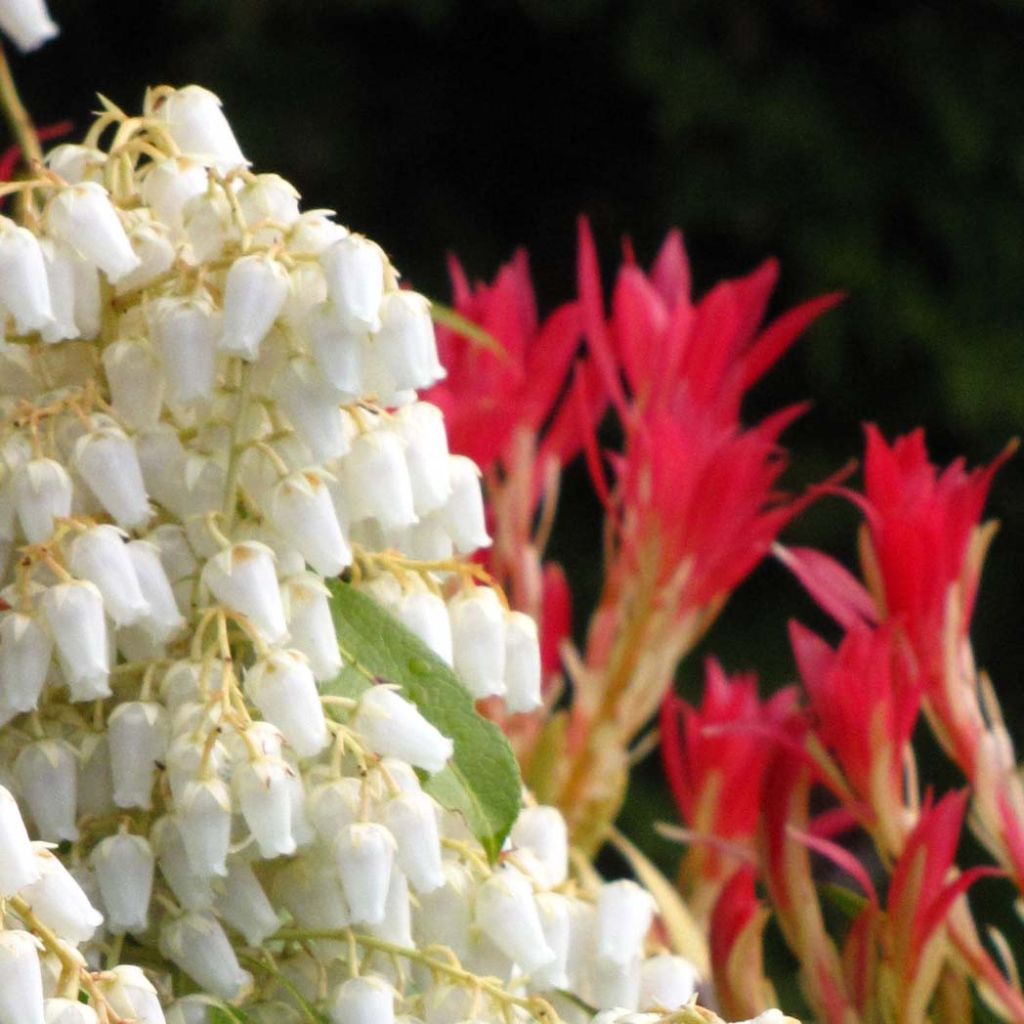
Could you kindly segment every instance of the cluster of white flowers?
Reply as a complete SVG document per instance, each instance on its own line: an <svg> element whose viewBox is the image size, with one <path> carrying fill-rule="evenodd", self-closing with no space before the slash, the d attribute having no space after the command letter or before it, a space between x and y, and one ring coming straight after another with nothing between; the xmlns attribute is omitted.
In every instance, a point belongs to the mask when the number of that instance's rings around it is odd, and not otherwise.
<svg viewBox="0 0 1024 1024"><path fill-rule="evenodd" d="M443 417L415 394L441 377L427 300L400 287L383 250L318 211L301 212L295 188L275 174L252 174L214 95L192 86L151 90L140 118L108 106L80 145L58 145L34 178L10 188L18 219L0 217L0 811L0 1024L199 1024L216 1003L243 1005L249 1021L298 1022L310 1005L334 1024L532 1020L590 1021L591 1011L672 1010L690 1001L697 980L689 963L648 946L654 903L637 884L570 875L565 822L554 808L527 806L494 868L461 819L424 792L420 780L445 768L453 746L395 687L377 684L355 701L320 694L342 667L324 580L345 570L454 669L474 697L503 695L511 711L531 710L541 700L537 627L455 562L488 542L478 474L471 461L448 453Z"/></svg>

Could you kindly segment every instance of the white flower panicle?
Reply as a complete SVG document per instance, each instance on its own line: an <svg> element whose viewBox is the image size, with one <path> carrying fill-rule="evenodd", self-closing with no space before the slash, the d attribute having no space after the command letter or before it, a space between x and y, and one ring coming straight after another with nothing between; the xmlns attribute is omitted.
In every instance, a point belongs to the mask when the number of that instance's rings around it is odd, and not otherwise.
<svg viewBox="0 0 1024 1024"><path fill-rule="evenodd" d="M537 628L456 558L489 543L478 473L470 460L449 454L442 413L416 395L442 377L426 298L404 289L382 248L319 211L301 212L297 190L277 176L252 173L215 95L191 86L150 90L142 117L130 118L109 104L81 145L59 145L27 188L25 223L0 217L0 833L0 1024L96 1024L97 1020L206 1024L210 1005L239 1004L252 1022L308 1020L310 1005L334 1024L532 1020L555 1004L566 1022L592 1018L577 1007L674 1010L692 995L693 969L650 944L651 899L632 882L602 886L570 875L565 823L554 808L526 808L494 868L459 817L429 795L452 760L454 746L398 688L382 680L354 699L322 692L344 667L324 580L344 573L453 668L472 697L506 696L509 712L530 711L541 702ZM40 3L0 0L0 26L27 49L55 32ZM116 156L99 145L114 124ZM498 979L485 989L466 981L474 975Z"/></svg>

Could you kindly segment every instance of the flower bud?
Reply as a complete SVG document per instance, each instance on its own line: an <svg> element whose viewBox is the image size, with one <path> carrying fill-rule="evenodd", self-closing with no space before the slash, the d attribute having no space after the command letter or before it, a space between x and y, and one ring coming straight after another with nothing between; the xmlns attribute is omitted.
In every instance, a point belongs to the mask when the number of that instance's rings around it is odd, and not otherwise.
<svg viewBox="0 0 1024 1024"><path fill-rule="evenodd" d="M166 643L175 637L185 625L185 620L178 608L170 581L162 563L158 548L146 540L132 540L127 546L127 552L149 610L141 622L141 626L157 643Z"/></svg>
<svg viewBox="0 0 1024 1024"><path fill-rule="evenodd" d="M453 642L453 664L457 675L475 699L505 694L505 611L495 590L488 587L471 587L460 590L448 602Z"/></svg>
<svg viewBox="0 0 1024 1024"><path fill-rule="evenodd" d="M241 998L252 986L252 976L240 967L234 951L222 927L212 914L194 911L185 913L181 917L168 919L161 928L159 943L160 952L187 974L204 990L221 999L232 1001Z"/></svg>
<svg viewBox="0 0 1024 1024"><path fill-rule="evenodd" d="M505 701L507 710L513 714L530 712L540 707L542 703L541 689L542 675L537 623L529 616L519 611L509 611L505 618Z"/></svg>
<svg viewBox="0 0 1024 1024"><path fill-rule="evenodd" d="M101 594L105 611L119 628L136 622L151 610L143 594L121 531L112 525L104 524L92 527L77 535L70 545L68 565L73 574L94 584Z"/></svg>
<svg viewBox="0 0 1024 1024"><path fill-rule="evenodd" d="M191 297L161 299L153 305L150 324L161 357L166 378L168 401L173 405L184 405L208 399L212 396L216 378L216 341L219 331L219 317L206 299Z"/></svg>
<svg viewBox="0 0 1024 1024"><path fill-rule="evenodd" d="M101 840L93 849L90 858L106 913L106 927L114 935L127 933L140 934L148 929L148 914L154 879L155 859L150 843L144 837L122 832Z"/></svg>
<svg viewBox="0 0 1024 1024"><path fill-rule="evenodd" d="M228 788L220 778L208 778L185 783L178 804L178 826L187 857L190 870L196 877L205 878L226 874L225 862L230 847L232 806Z"/></svg>
<svg viewBox="0 0 1024 1024"><path fill-rule="evenodd" d="M79 835L76 823L77 813L77 762L75 752L65 740L43 739L26 745L15 760L14 768L20 792L41 839L55 843L76 840Z"/></svg>
<svg viewBox="0 0 1024 1024"><path fill-rule="evenodd" d="M567 988L569 984L567 968L571 932L570 901L566 896L555 892L542 892L535 895L538 912L545 941L555 955L551 962L535 971L531 977L532 987L535 991Z"/></svg>
<svg viewBox="0 0 1024 1024"><path fill-rule="evenodd" d="M41 875L17 802L13 796L4 786L0 785L0 900L16 894L24 887L36 881Z"/></svg>
<svg viewBox="0 0 1024 1024"><path fill-rule="evenodd" d="M73 489L71 477L60 463L48 458L34 458L19 465L14 472L11 483L15 507L23 533L30 544L40 544L49 540L53 533L56 519L70 517Z"/></svg>
<svg viewBox="0 0 1024 1024"><path fill-rule="evenodd" d="M356 333L351 333L341 325L339 316L331 304L325 302L313 308L306 317L305 324L311 351L318 367L326 380L342 394L356 396L363 392L363 335Z"/></svg>
<svg viewBox="0 0 1024 1024"><path fill-rule="evenodd" d="M344 328L353 331L377 331L380 326L379 312L384 289L385 257L379 246L360 235L350 234L337 240L318 255L324 272L330 299Z"/></svg>
<svg viewBox="0 0 1024 1024"><path fill-rule="evenodd" d="M445 884L441 847L434 801L424 792L404 792L385 803L382 815L382 821L395 838L397 846L396 853L399 865L417 893L429 893Z"/></svg>
<svg viewBox="0 0 1024 1024"><path fill-rule="evenodd" d="M634 882L627 880L621 880L603 885L598 895L594 953L596 957L603 962L624 968L642 951L643 942L652 922L655 906L650 894Z"/></svg>
<svg viewBox="0 0 1024 1024"><path fill-rule="evenodd" d="M209 560L202 569L201 580L216 599L232 611L246 617L269 644L282 643L288 635L271 549L262 543L244 540L221 552Z"/></svg>
<svg viewBox="0 0 1024 1024"><path fill-rule="evenodd" d="M451 495L451 480L448 445L443 416L437 407L426 402L416 402L401 409L395 416L396 430L405 442L405 456L412 486L415 510L420 517L444 507Z"/></svg>
<svg viewBox="0 0 1024 1024"><path fill-rule="evenodd" d="M443 521L457 551L461 554L468 554L489 546L491 542L486 526L486 519L480 481L480 471L472 460L460 455L452 455L449 462L451 494L443 511Z"/></svg>
<svg viewBox="0 0 1024 1024"><path fill-rule="evenodd" d="M121 339L104 348L102 360L110 388L112 405L122 420L135 429L151 426L158 421L163 403L165 380L163 368L155 351L146 341L138 339Z"/></svg>
<svg viewBox="0 0 1024 1024"><path fill-rule="evenodd" d="M671 1012L682 1008L690 1003L696 993L699 977L693 964L681 957L667 954L660 954L647 959L641 964L639 1005L643 1008Z"/></svg>
<svg viewBox="0 0 1024 1024"><path fill-rule="evenodd" d="M130 215L128 233L129 243L140 261L137 267L119 280L115 290L116 294L121 295L143 288L153 283L173 266L175 255L175 248L171 240L171 232L165 224L153 218L149 211L142 210Z"/></svg>
<svg viewBox="0 0 1024 1024"><path fill-rule="evenodd" d="M337 576L352 561L352 552L342 532L328 488L321 475L314 471L307 470L292 473L278 481L271 491L268 510L270 519L286 540L296 548L315 571L325 577Z"/></svg>
<svg viewBox="0 0 1024 1024"><path fill-rule="evenodd" d="M81 262L79 257L67 247L49 239L42 239L39 244L44 258L52 320L41 327L41 335L44 342L52 344L80 337L80 331L75 317L76 263Z"/></svg>
<svg viewBox="0 0 1024 1024"><path fill-rule="evenodd" d="M129 701L115 707L108 720L108 731L115 802L118 807L149 810L152 805L152 791L158 766L165 758L169 738L166 710L157 702Z"/></svg>
<svg viewBox="0 0 1024 1024"><path fill-rule="evenodd" d="M298 434L316 460L322 463L338 458L348 452L350 444L340 407L341 395L322 375L316 365L309 359L299 357L291 359L275 383L273 390L274 396Z"/></svg>
<svg viewBox="0 0 1024 1024"><path fill-rule="evenodd" d="M556 955L545 940L531 883L522 873L507 865L496 871L478 888L475 909L475 922L488 938L526 973L531 973L553 961Z"/></svg>
<svg viewBox="0 0 1024 1024"><path fill-rule="evenodd" d="M116 807L113 797L113 784L109 744L107 734L90 732L82 738L79 750L78 781L78 813L82 816L102 816L113 812Z"/></svg>
<svg viewBox="0 0 1024 1024"><path fill-rule="evenodd" d="M289 291L288 271L277 261L263 253L239 258L232 263L226 278L224 298L223 332L219 344L220 349L252 362L258 356L261 343L282 310Z"/></svg>
<svg viewBox="0 0 1024 1024"><path fill-rule="evenodd" d="M193 871L186 850L179 821L175 815L165 815L154 822L150 830L150 840L160 872L173 894L176 901L187 910L209 909L212 905L214 898L210 874L200 875Z"/></svg>
<svg viewBox="0 0 1024 1024"><path fill-rule="evenodd" d="M341 670L342 662L328 599L328 590L318 576L309 572L302 572L287 579L283 584L288 612L288 626L291 644L305 655L316 680L321 683L335 678Z"/></svg>
<svg viewBox="0 0 1024 1024"><path fill-rule="evenodd" d="M210 1014L211 1008L208 997L201 994L194 994L181 997L175 1000L168 1008L166 1016L166 1024L210 1024Z"/></svg>
<svg viewBox="0 0 1024 1024"><path fill-rule="evenodd" d="M453 657L451 625L446 604L440 596L425 589L403 594L393 612L398 621L427 645L437 656L451 666Z"/></svg>
<svg viewBox="0 0 1024 1024"><path fill-rule="evenodd" d="M46 264L39 241L33 233L6 217L0 216L0 303L14 316L16 333L25 334L45 329L54 322Z"/></svg>
<svg viewBox="0 0 1024 1024"><path fill-rule="evenodd" d="M248 945L258 947L281 927L278 915L249 864L237 855L229 859L227 876L223 884L223 889L217 896L215 905L217 914L234 929L241 933Z"/></svg>
<svg viewBox="0 0 1024 1024"><path fill-rule="evenodd" d="M351 978L335 988L328 999L326 1010L331 1024L394 1024L395 1017L394 1012L395 993L393 987L382 978L371 976Z"/></svg>
<svg viewBox="0 0 1024 1024"><path fill-rule="evenodd" d="M339 876L353 922L370 925L378 924L384 919L388 889L394 860L396 844L392 835L384 826L376 823L353 823L340 830L335 839L333 848Z"/></svg>
<svg viewBox="0 0 1024 1024"><path fill-rule="evenodd" d="M91 904L82 888L57 857L43 843L35 843L33 848L40 877L22 890L20 894L38 919L60 938L76 946L91 939L99 926L103 923L103 917Z"/></svg>
<svg viewBox="0 0 1024 1024"><path fill-rule="evenodd" d="M239 206L249 227L253 228L265 221L272 221L284 228L291 226L300 218L299 205L300 194L292 184L277 174L265 173L252 177L238 193Z"/></svg>
<svg viewBox="0 0 1024 1024"><path fill-rule="evenodd" d="M382 941L409 948L414 945L411 926L411 901L408 881L403 871L398 866L393 866L388 885L383 916L381 921L368 927L369 932Z"/></svg>
<svg viewBox="0 0 1024 1024"><path fill-rule="evenodd" d="M405 460L403 444L397 434L385 429L381 429L361 434L353 441L351 450L342 463L346 497L350 498L352 521L374 517L385 530L405 527L416 521L410 476Z"/></svg>
<svg viewBox="0 0 1024 1024"><path fill-rule="evenodd" d="M380 307L381 328L373 341L383 362L393 379L395 388L400 390L430 387L438 378L437 372L439 364L429 301L423 296L411 291L394 291L384 295Z"/></svg>
<svg viewBox="0 0 1024 1024"><path fill-rule="evenodd" d="M621 1008L631 1011L636 1009L639 1004L640 959L638 954L625 964L613 963L596 957L589 963L588 980L588 1001L600 1009Z"/></svg>
<svg viewBox="0 0 1024 1024"><path fill-rule="evenodd" d="M5 704L16 712L27 712L35 709L44 688L53 652L53 641L35 616L11 610L0 618L0 689Z"/></svg>
<svg viewBox="0 0 1024 1024"><path fill-rule="evenodd" d="M120 965L100 974L99 984L102 994L116 1014L136 1024L165 1024L165 1020L155 988L145 975L141 968L133 965Z"/></svg>
<svg viewBox="0 0 1024 1024"><path fill-rule="evenodd" d="M233 783L238 795L241 812L263 858L267 859L294 854L297 846L292 830L291 798L287 776L290 770L281 760L264 757L258 760L241 764L233 774Z"/></svg>
<svg viewBox="0 0 1024 1024"><path fill-rule="evenodd" d="M62 671L68 684L73 702L89 701L110 696L108 640L102 595L94 584L83 580L72 580L47 588L41 599L42 612L56 641Z"/></svg>
<svg viewBox="0 0 1024 1024"><path fill-rule="evenodd" d="M331 741L313 674L303 656L298 651L278 649L270 652L262 658L246 673L245 692L256 705L264 717L278 728L299 757L311 757L323 750Z"/></svg>
<svg viewBox="0 0 1024 1024"><path fill-rule="evenodd" d="M0 930L0 1024L45 1024L43 1008L43 986L39 955L40 943L32 934L20 930Z"/></svg>
<svg viewBox="0 0 1024 1024"><path fill-rule="evenodd" d="M90 490L119 526L129 530L144 526L151 517L151 513L139 459L132 441L118 428L101 428L85 434L76 441L73 458L75 467Z"/></svg>
<svg viewBox="0 0 1024 1024"><path fill-rule="evenodd" d="M241 241L241 228L235 217L232 203L220 188L212 187L202 194L191 198L185 204L183 210L183 225L193 260L200 264L207 263L221 258L229 246L238 246Z"/></svg>
<svg viewBox="0 0 1024 1024"><path fill-rule="evenodd" d="M389 686L379 685L369 688L361 697L352 725L372 751L383 756L396 757L433 774L441 770L452 756L453 748L452 741L440 733L420 712L417 708Z"/></svg>
<svg viewBox="0 0 1024 1024"><path fill-rule="evenodd" d="M99 1019L97 1013L92 1007L77 1000L58 998L45 999L44 1008L44 1016L45 1024L98 1024Z"/></svg>
<svg viewBox="0 0 1024 1024"><path fill-rule="evenodd" d="M59 28L51 19L44 0L9 0L0 5L0 29L11 38L23 53L33 51L59 34Z"/></svg>
<svg viewBox="0 0 1024 1024"><path fill-rule="evenodd" d="M347 776L326 781L312 787L308 797L307 808L312 824L320 838L326 843L331 842L341 829L359 820L363 785L356 777Z"/></svg>
<svg viewBox="0 0 1024 1024"><path fill-rule="evenodd" d="M170 135L184 155L211 162L222 173L248 163L242 153L230 125L221 109L221 102L215 94L197 85L189 85L179 89L166 90L156 97L155 102L147 105L156 117L167 124Z"/></svg>
<svg viewBox="0 0 1024 1024"><path fill-rule="evenodd" d="M141 184L141 194L143 201L163 223L179 236L183 230L182 211L188 200L205 192L209 185L207 170L200 162L184 156L176 156L157 161L151 165Z"/></svg>
<svg viewBox="0 0 1024 1024"><path fill-rule="evenodd" d="M86 260L100 269L114 283L138 267L141 262L133 250L116 211L106 190L99 183L87 181L59 190L47 205L44 216L47 230L51 235L73 248Z"/></svg>
<svg viewBox="0 0 1024 1024"><path fill-rule="evenodd" d="M522 809L509 835L514 849L527 851L535 858L543 876L536 881L547 888L553 888L562 884L568 876L568 839L566 821L556 807L536 806Z"/></svg>

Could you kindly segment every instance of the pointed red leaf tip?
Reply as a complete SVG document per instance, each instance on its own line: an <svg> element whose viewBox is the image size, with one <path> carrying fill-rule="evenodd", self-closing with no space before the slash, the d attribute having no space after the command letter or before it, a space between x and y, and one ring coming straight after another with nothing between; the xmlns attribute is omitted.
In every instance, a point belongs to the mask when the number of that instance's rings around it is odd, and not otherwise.
<svg viewBox="0 0 1024 1024"><path fill-rule="evenodd" d="M785 688L764 701L758 699L756 677L750 674L727 675L715 659L706 662L704 696L698 708L670 693L661 706L662 755L665 772L681 818L695 834L734 842L749 842L755 835L760 809L764 771L774 751L772 735L783 736L791 719L797 714L795 689ZM712 869L717 859L711 855Z"/></svg>
<svg viewBox="0 0 1024 1024"><path fill-rule="evenodd" d="M539 323L527 252L521 249L500 268L492 283L471 283L456 257L447 258L456 312L481 327L502 343L503 358L451 329L439 325L436 332L440 357L447 370L447 378L422 396L440 407L445 415L451 450L472 457L485 472L504 456L515 433L522 429L539 436L556 408L582 340L582 326L577 302L568 303L555 310L543 323ZM575 431L564 431L557 445L549 445L545 454L561 458L564 452L575 454L581 443Z"/></svg>
<svg viewBox="0 0 1024 1024"><path fill-rule="evenodd" d="M789 569L819 606L835 620L843 629L849 629L860 623L873 623L877 621L877 613L873 600L864 586L844 567L828 555L809 548L791 547L775 544L772 551L781 563Z"/></svg>
<svg viewBox="0 0 1024 1024"><path fill-rule="evenodd" d="M1016 448L1013 443L988 465L968 472L962 458L942 469L930 461L922 429L887 443L874 425L866 426L865 495L859 503L864 508L872 552L878 565L887 613L905 628L924 672L929 677L939 671L943 658L942 639L950 587L957 582L962 588L962 620L954 626L962 637L968 630L981 569L980 558L972 558L968 547L981 518L994 475Z"/></svg>
<svg viewBox="0 0 1024 1024"><path fill-rule="evenodd" d="M848 850L833 841L812 832L790 828L790 835L813 852L827 859L857 883L871 904L878 906L878 895L871 877L858 859Z"/></svg>
<svg viewBox="0 0 1024 1024"><path fill-rule="evenodd" d="M888 821L899 820L903 807L903 770L905 749L910 740L920 708L921 692L907 652L888 627L871 628L862 623L854 623L836 652L802 625L792 621L789 628L792 648L809 701L817 737L836 758L855 795L877 815Z"/></svg>

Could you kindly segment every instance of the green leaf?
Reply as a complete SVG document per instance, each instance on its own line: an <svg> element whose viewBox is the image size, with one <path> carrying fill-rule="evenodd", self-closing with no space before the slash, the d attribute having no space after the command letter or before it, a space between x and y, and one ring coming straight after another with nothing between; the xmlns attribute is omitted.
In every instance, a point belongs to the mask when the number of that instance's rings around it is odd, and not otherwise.
<svg viewBox="0 0 1024 1024"><path fill-rule="evenodd" d="M500 729L477 713L472 699L448 665L438 658L422 641L398 623L374 601L342 581L329 581L333 619L341 652L347 664L337 679L322 687L325 693L356 697L378 678L400 686L405 697L414 703L426 719L454 742L454 755L447 768L427 779L423 788L448 809L461 813L491 860L495 860L521 806L521 782L514 753Z"/></svg>
<svg viewBox="0 0 1024 1024"><path fill-rule="evenodd" d="M835 908L847 918L851 920L855 919L868 904L868 900L862 895L844 886L834 883L820 883L818 889L820 894L826 902Z"/></svg>

